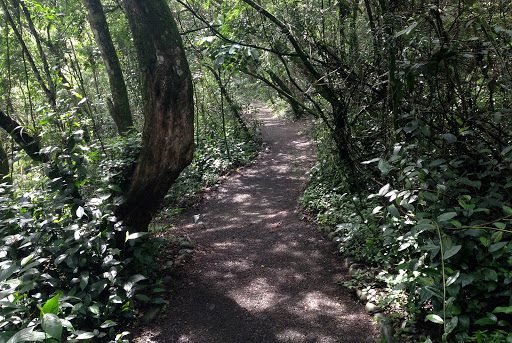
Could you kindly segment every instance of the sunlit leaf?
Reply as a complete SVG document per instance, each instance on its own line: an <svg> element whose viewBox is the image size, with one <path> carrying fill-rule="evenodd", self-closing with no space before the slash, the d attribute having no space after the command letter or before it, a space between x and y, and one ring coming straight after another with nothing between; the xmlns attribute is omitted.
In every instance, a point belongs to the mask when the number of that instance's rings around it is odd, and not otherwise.
<svg viewBox="0 0 512 343"><path fill-rule="evenodd" d="M439 324L443 324L444 322L444 320L438 315L434 314L430 314L426 316L427 319L434 323Z"/></svg>
<svg viewBox="0 0 512 343"><path fill-rule="evenodd" d="M43 315L43 316L41 324L43 331L50 335L50 336L59 340L61 339L63 327L61 322L57 315L51 313L47 313Z"/></svg>

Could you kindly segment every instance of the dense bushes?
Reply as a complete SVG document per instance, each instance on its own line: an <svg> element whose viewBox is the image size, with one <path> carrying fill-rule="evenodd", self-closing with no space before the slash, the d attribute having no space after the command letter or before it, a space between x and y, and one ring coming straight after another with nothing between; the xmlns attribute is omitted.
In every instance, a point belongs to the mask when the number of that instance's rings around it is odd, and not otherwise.
<svg viewBox="0 0 512 343"><path fill-rule="evenodd" d="M102 341L120 342L125 340L116 321L132 312L137 290L149 284L140 282L151 276L152 252L146 245L132 246L132 242L140 239L141 235L126 236L126 244L123 250L114 248L113 232L106 225L116 220L111 215L109 194L100 192L83 206L74 208L67 199L57 192L33 191L18 195L16 190L3 187L1 196L0 233L2 238L0 284L0 321L2 325L1 341L7 342L39 341L52 342L84 340L97 342ZM132 274L136 266L144 274Z"/></svg>
<svg viewBox="0 0 512 343"><path fill-rule="evenodd" d="M414 146L397 146L394 154L386 160L367 161L366 167L376 169L379 164L383 180L389 181L374 194L366 193L367 199L360 201L348 192L341 179L334 177L325 166L313 174L311 185L301 200L307 208L318 211L318 221L332 225L350 222L360 225L337 225L338 233L346 243L340 247L341 251L382 270L378 276L389 290L402 290L402 293L387 292L386 297L396 297L414 318L410 323L414 325L427 319L444 326L444 333L449 341L463 342L482 334L482 330L511 330L512 296L512 234L509 223L512 213L508 191L510 185L510 147L496 154L502 161L493 158L489 150L482 145L481 154L456 156L450 159L412 153Z"/></svg>

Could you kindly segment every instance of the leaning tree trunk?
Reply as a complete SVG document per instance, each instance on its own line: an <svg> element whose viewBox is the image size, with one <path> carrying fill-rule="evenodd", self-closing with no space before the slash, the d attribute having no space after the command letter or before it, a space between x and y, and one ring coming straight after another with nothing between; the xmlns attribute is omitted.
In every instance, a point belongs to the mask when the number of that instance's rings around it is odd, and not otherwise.
<svg viewBox="0 0 512 343"><path fill-rule="evenodd" d="M120 63L114 46L112 40L102 5L100 0L82 0L88 11L88 16L90 25L99 48L107 71L111 91L112 99L108 99L109 109L111 115L117 127L119 134L123 135L133 128L133 120L129 102L128 94Z"/></svg>
<svg viewBox="0 0 512 343"><path fill-rule="evenodd" d="M126 190L125 201L116 208L115 212L118 219L122 220L126 231L146 231L151 220L168 190L182 171L192 161L194 141L194 109L192 79L179 32L169 8L165 0L125 0L129 23L134 39L141 76L145 119L140 156L128 189ZM118 244L124 243L124 232L117 232Z"/></svg>

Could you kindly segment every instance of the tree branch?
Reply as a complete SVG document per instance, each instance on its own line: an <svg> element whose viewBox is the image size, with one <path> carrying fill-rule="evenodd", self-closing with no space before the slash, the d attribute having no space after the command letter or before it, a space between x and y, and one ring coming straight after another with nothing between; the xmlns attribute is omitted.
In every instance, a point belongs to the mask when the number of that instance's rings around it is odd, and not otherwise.
<svg viewBox="0 0 512 343"><path fill-rule="evenodd" d="M41 149L38 141L30 134L25 130L25 128L18 123L13 119L0 110L0 127L4 129L16 142L33 160L41 162L47 162L49 159L47 155L40 152Z"/></svg>
<svg viewBox="0 0 512 343"><path fill-rule="evenodd" d="M283 56L298 57L297 54L286 53L282 53L276 50L255 45L241 42L230 39L225 36L216 29L217 25L212 25L198 13L189 5L181 0L176 0L198 19L206 25L206 28L208 28L217 36L223 40L229 43L252 48L273 53L279 55ZM196 30L197 31L200 29Z"/></svg>

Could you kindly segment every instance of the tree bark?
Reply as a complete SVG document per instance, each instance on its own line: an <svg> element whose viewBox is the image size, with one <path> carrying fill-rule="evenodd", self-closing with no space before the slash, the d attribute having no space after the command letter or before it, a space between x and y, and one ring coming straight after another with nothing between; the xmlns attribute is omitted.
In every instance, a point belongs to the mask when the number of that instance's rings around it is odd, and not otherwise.
<svg viewBox="0 0 512 343"><path fill-rule="evenodd" d="M3 146L3 142L0 142L0 184L6 182L10 184L11 183L11 179L10 178L6 178L10 173L9 161L8 156Z"/></svg>
<svg viewBox="0 0 512 343"><path fill-rule="evenodd" d="M133 128L134 124L129 102L128 94L120 63L114 46L112 40L105 14L100 0L82 0L88 11L88 19L96 41L100 50L106 69L109 80L112 100L108 99L110 113L117 127L119 134L123 135L128 132Z"/></svg>
<svg viewBox="0 0 512 343"><path fill-rule="evenodd" d="M125 201L116 208L115 215L123 222L124 230L137 231L146 231L151 220L168 190L182 171L192 161L194 141L194 109L192 79L180 36L175 21L165 0L125 0L125 6L136 49L141 77L145 119L140 156L128 189L125 192ZM124 233L118 231L116 235L118 244L124 244Z"/></svg>

